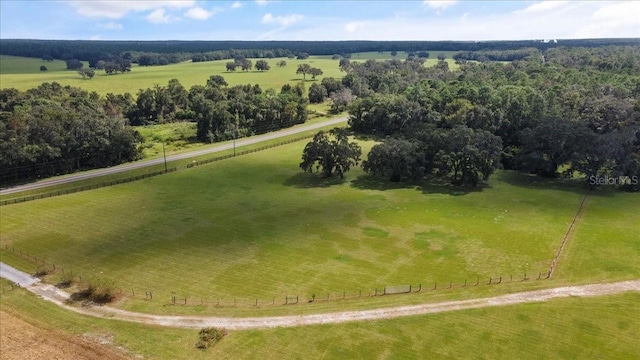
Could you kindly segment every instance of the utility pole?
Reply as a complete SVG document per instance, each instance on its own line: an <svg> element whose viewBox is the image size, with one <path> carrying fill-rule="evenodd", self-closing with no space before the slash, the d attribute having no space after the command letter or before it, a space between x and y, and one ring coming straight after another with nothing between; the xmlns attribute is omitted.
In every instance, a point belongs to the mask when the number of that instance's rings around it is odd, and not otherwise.
<svg viewBox="0 0 640 360"><path fill-rule="evenodd" d="M235 120L234 128L233 147L233 155L235 158L236 154L236 145L235 145L237 134L237 130L239 119L239 115L237 110L236 109Z"/></svg>
<svg viewBox="0 0 640 360"><path fill-rule="evenodd" d="M168 171L167 166L167 162L165 148L164 142L162 142L163 155L164 159L164 163L165 173L169 172Z"/></svg>

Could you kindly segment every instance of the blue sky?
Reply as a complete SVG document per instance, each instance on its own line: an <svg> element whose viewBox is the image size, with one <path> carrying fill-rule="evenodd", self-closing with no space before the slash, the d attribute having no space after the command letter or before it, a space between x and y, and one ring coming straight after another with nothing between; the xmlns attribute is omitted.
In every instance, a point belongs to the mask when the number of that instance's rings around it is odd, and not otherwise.
<svg viewBox="0 0 640 360"><path fill-rule="evenodd" d="M326 0L304 1L283 0L279 1L193 1L187 0L165 1L146 1L88 0L82 1L0 0L0 38L111 40L497 40L629 37L640 37L640 1L416 1L348 1Z"/></svg>

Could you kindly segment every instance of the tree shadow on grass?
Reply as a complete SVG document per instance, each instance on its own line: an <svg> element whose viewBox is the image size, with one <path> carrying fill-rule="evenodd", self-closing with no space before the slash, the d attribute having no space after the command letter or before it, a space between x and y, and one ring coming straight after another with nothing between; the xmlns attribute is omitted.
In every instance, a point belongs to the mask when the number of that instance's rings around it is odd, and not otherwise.
<svg viewBox="0 0 640 360"><path fill-rule="evenodd" d="M299 188L326 188L331 186L340 184L344 183L345 179L341 179L339 175L334 175L328 178L323 177L321 174L317 173L300 172L292 176L283 182L283 185L288 186Z"/></svg>
<svg viewBox="0 0 640 360"><path fill-rule="evenodd" d="M363 190L375 190L382 191L398 189L414 189L420 191L424 194L444 194L454 196L459 196L481 191L489 185L478 185L477 187L459 186L453 185L446 179L440 179L436 178L417 181L413 181L393 182L389 180L369 175L362 175L350 182L351 187Z"/></svg>
<svg viewBox="0 0 640 360"><path fill-rule="evenodd" d="M552 178L543 177L533 174L529 174L516 171L502 171L495 174L501 181L510 185L532 189L556 190L576 193L582 195L589 193L590 196L612 196L614 191L618 189L601 187L597 188L590 188L585 179L567 178L562 177Z"/></svg>

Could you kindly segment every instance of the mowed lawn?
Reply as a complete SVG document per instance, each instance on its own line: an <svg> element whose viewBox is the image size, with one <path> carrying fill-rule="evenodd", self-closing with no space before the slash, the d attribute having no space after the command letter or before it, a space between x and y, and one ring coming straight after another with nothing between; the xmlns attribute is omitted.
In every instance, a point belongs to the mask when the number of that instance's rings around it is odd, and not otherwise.
<svg viewBox="0 0 640 360"><path fill-rule="evenodd" d="M205 85L210 75L222 75L230 85L258 84L264 89L272 88L278 90L285 84L296 84L303 81L303 76L295 73L299 64L307 63L323 71L323 75L317 77L317 83L324 77L342 78L344 74L338 67L339 61L325 56L312 56L304 60L283 58L267 59L272 69L262 72L255 70L245 72L239 69L234 72L227 72L225 65L229 60L193 63L187 62L162 66L139 67L134 64L130 73L111 75L106 75L102 70L97 70L94 79L82 79L75 71L65 70L66 64L60 60L48 62L37 59L0 55L0 88L14 88L24 90L38 87L43 82L54 82L77 87L103 95L110 93L130 93L135 97L140 89L152 88L156 85L166 86L169 80L177 78L186 89L196 85ZM363 61L378 55L380 59L392 58L389 54L365 53L360 60L355 53L352 61ZM438 61L434 58L426 61L424 66L432 66ZM313 82L310 76L306 76L305 86L308 88ZM276 65L281 60L285 60L287 65L281 68ZM45 72L39 71L40 65L45 65L50 70ZM448 61L451 69L457 67L450 57ZM254 65L258 59L252 59Z"/></svg>
<svg viewBox="0 0 640 360"><path fill-rule="evenodd" d="M305 358L326 359L370 359L374 358L399 359L497 359L633 359L640 351L640 323L634 319L640 311L640 293L630 293L605 297L555 299L548 302L459 311L386 320L315 326L244 331L232 331L217 344L206 350L196 350L197 330L147 326L101 318L97 319L76 314L36 298L25 290L17 289L1 295L3 311L8 311L43 329L86 337L95 336L104 339L113 339L113 346L124 347L132 357L140 356L151 359L292 359ZM33 341L29 346L38 349Z"/></svg>
<svg viewBox="0 0 640 360"><path fill-rule="evenodd" d="M530 186L520 175L505 172L495 175L489 187L469 192L444 185L394 187L385 181L373 180L358 168L349 173L344 183L328 184L317 176L301 172L298 165L304 141L266 151L123 185L3 207L0 225L3 262L17 262L5 246L20 249L92 281L108 281L121 288L141 292L151 289L161 299L169 299L172 295L211 299L270 299L275 296L367 291L392 285L458 281L502 275L545 272L582 198L582 193L564 185ZM365 155L372 143L362 143Z"/></svg>

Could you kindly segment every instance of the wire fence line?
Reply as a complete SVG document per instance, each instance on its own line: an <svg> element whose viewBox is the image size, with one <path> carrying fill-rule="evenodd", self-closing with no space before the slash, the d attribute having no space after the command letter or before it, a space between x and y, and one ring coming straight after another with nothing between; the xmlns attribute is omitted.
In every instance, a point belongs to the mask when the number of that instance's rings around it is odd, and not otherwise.
<svg viewBox="0 0 640 360"><path fill-rule="evenodd" d="M284 294L267 298L261 297L225 297L189 295L179 290L165 289L156 289L124 288L113 285L92 283L80 273L44 260L19 249L5 245L4 250L36 264L38 268L34 275L40 276L53 275L57 274L68 282L80 285L106 285L115 297L129 298L148 301L157 301L164 305L187 306L240 307L261 307L335 302L348 300L367 299L393 295L397 296L429 292L444 291L455 289L461 290L487 286L550 279L550 272L511 274L507 276L478 276L468 279L426 283L393 285L347 291L321 292L302 295L298 294ZM11 291L3 286L2 292Z"/></svg>
<svg viewBox="0 0 640 360"><path fill-rule="evenodd" d="M195 161L186 165L184 168L173 167L166 170L159 171L121 179L88 185L80 187L27 196L0 201L0 206L4 206L41 199L69 194L111 186L140 180L160 175L190 168L214 162L231 158L237 156L245 155L272 148L308 139L315 135L309 134L303 136L256 148L240 151L234 154L223 155L199 161Z"/></svg>

